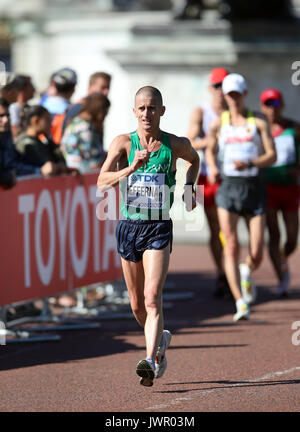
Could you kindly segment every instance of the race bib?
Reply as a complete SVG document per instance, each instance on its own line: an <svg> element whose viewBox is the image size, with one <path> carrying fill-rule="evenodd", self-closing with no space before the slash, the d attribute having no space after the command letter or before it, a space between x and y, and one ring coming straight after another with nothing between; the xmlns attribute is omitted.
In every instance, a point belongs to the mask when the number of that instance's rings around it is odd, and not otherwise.
<svg viewBox="0 0 300 432"><path fill-rule="evenodd" d="M144 209L163 209L165 202L165 174L161 173L139 173L137 172L130 175L127 180L127 196L126 198L127 206L132 207Z"/></svg>
<svg viewBox="0 0 300 432"><path fill-rule="evenodd" d="M277 159L275 163L271 166L283 166L291 164L294 164L296 161L296 153L295 148L294 137L291 135L280 135L274 139L277 155Z"/></svg>
<svg viewBox="0 0 300 432"><path fill-rule="evenodd" d="M254 167L240 171L235 169L234 161L248 162L258 157L258 149L256 144L252 142L245 142L243 143L227 143L224 145L224 149L223 170L225 175L228 176L249 177L258 175L258 168Z"/></svg>

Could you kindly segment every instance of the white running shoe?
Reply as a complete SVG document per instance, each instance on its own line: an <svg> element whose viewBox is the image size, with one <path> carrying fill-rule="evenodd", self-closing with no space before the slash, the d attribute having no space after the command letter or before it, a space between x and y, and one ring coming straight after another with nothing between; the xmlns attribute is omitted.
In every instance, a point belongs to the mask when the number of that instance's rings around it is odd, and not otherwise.
<svg viewBox="0 0 300 432"><path fill-rule="evenodd" d="M255 301L257 296L257 292L256 287L252 280L251 275L251 271L247 264L241 264L239 265L240 275L240 279L242 295L244 299L247 304L251 304Z"/></svg>
<svg viewBox="0 0 300 432"><path fill-rule="evenodd" d="M234 321L242 320L246 320L249 319L250 314L250 310L247 304L248 303L242 303L237 309L237 311L233 318Z"/></svg>
<svg viewBox="0 0 300 432"><path fill-rule="evenodd" d="M290 291L290 285L289 287L291 276L289 270L287 269L284 274L284 276L278 287L277 294L279 297L283 297L288 295Z"/></svg>
<svg viewBox="0 0 300 432"><path fill-rule="evenodd" d="M140 384L144 386L149 387L153 385L154 374L154 370L152 365L151 362L146 359L140 360L136 367L136 373L141 377L140 382Z"/></svg>
<svg viewBox="0 0 300 432"><path fill-rule="evenodd" d="M167 361L166 357L165 352L169 345L172 337L171 332L167 330L163 330L161 341L156 354L155 361L155 378L159 378L162 377L167 367Z"/></svg>

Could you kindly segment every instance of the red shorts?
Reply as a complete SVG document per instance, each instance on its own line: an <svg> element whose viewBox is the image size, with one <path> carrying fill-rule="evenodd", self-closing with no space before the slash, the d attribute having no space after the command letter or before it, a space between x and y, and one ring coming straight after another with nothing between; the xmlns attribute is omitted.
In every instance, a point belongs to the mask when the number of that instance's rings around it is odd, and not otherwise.
<svg viewBox="0 0 300 432"><path fill-rule="evenodd" d="M267 192L267 207L274 209L279 209L283 211L293 212L297 212L299 207L299 201L300 195L299 193L300 189L298 184L286 185L280 185L266 184Z"/></svg>
<svg viewBox="0 0 300 432"><path fill-rule="evenodd" d="M208 179L208 176L200 174L199 178L198 179L198 185L203 185L204 187L204 207L207 208L213 207L216 205L215 202L215 197L219 186L221 181L216 182L215 184L211 184Z"/></svg>

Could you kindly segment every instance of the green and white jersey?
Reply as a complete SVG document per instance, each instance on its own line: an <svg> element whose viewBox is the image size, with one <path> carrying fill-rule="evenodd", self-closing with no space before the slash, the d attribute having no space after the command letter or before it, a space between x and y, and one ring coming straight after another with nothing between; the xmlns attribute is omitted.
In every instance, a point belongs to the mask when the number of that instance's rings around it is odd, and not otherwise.
<svg viewBox="0 0 300 432"><path fill-rule="evenodd" d="M277 160L272 166L265 169L265 179L267 183L279 185L288 185L292 184L297 183L297 179L289 174L289 170L297 168L299 160L299 143L296 139L296 132L294 127L288 127L282 131L279 135L273 136L277 155Z"/></svg>
<svg viewBox="0 0 300 432"><path fill-rule="evenodd" d="M169 212L173 203L174 198L175 178L175 171L171 172L172 164L172 152L169 133L162 132L161 146L157 151L151 152L149 160L147 163L133 173L120 183L121 201L121 212L123 217L130 219L156 220L169 218ZM128 165L131 165L135 156L135 152L143 150L136 131L131 134L131 144L130 153L128 159Z"/></svg>

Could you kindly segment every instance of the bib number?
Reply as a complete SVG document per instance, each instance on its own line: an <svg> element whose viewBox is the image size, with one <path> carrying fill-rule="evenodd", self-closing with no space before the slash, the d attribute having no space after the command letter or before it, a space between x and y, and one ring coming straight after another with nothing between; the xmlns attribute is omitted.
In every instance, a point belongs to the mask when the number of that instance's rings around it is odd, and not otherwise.
<svg viewBox="0 0 300 432"><path fill-rule="evenodd" d="M144 209L163 209L165 201L165 174L159 173L160 174L152 173L138 173L138 172L130 175L127 180L127 206L132 207Z"/></svg>
<svg viewBox="0 0 300 432"><path fill-rule="evenodd" d="M252 142L248 142L244 143L226 143L224 146L224 156L223 165L224 175L228 176L249 177L258 175L258 168L254 167L240 171L235 169L234 161L247 162L254 159L258 156L258 150L256 145Z"/></svg>
<svg viewBox="0 0 300 432"><path fill-rule="evenodd" d="M295 163L296 161L296 153L295 148L294 137L291 135L282 135L280 136L279 136L274 139L277 155L277 159L273 166L283 166Z"/></svg>

